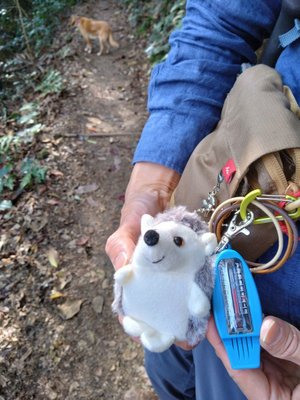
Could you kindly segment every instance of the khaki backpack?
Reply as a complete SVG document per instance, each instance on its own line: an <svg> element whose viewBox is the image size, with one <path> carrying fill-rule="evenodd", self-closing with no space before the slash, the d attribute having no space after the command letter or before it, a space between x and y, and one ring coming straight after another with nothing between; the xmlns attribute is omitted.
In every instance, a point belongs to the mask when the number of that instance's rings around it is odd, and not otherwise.
<svg viewBox="0 0 300 400"><path fill-rule="evenodd" d="M237 195L244 195L253 189L259 188L266 194L289 194L297 193L300 189L300 110L294 97L289 89L282 84L281 76L272 68L261 64L244 71L237 79L224 104L220 121L215 130L200 142L192 154L189 160L174 194L175 205L185 205L191 210L199 210L205 217L209 219L209 211L222 201ZM233 247L238 249L247 259L254 260L273 244L276 238L272 224L251 226L251 234L248 238L241 235L233 242Z"/></svg>

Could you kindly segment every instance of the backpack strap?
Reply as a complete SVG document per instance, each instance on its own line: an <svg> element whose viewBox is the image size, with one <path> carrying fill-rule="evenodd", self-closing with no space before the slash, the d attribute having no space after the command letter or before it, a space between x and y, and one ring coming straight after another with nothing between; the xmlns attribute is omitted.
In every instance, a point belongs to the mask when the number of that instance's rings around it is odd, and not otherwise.
<svg viewBox="0 0 300 400"><path fill-rule="evenodd" d="M266 44L263 50L260 62L269 66L274 67L278 58L281 53L283 48L280 44L279 36L286 34L295 24L294 20L300 17L300 4L299 0L282 0L281 10L271 35ZM291 38L291 33L286 38ZM282 42L285 44L289 42L287 40L286 43ZM297 31L297 24L295 28ZM282 40L285 38L283 36Z"/></svg>
<svg viewBox="0 0 300 400"><path fill-rule="evenodd" d="M288 182L285 176L285 175L279 153L272 153L262 156L260 160L264 166L270 177L272 183L274 181L274 185L278 194L284 194L288 186Z"/></svg>
<svg viewBox="0 0 300 400"><path fill-rule="evenodd" d="M261 189L263 193L274 194L285 194L287 188L289 184L284 172L283 165L279 152L273 152L275 153L270 153L263 156L254 162L249 168L249 170L246 176L246 183L245 183L246 192L250 191L254 189ZM245 190L244 188L241 190Z"/></svg>
<svg viewBox="0 0 300 400"><path fill-rule="evenodd" d="M292 182L296 185L297 185L299 191L300 185L300 148L291 148L293 149L288 149L287 151L291 158L292 158L295 170L295 171L291 179Z"/></svg>
<svg viewBox="0 0 300 400"><path fill-rule="evenodd" d="M283 92L284 94L287 98L290 104L290 109L300 120L300 108L295 97L294 96L291 90L288 86L284 85L283 88Z"/></svg>
<svg viewBox="0 0 300 400"><path fill-rule="evenodd" d="M293 161L295 171L291 179L291 182L295 185L291 191L294 192L298 191L300 188L300 148L295 147L295 148L288 149L286 150L289 155ZM290 110L296 115L299 120L300 118L300 108L291 90L288 86L284 85L283 88L283 92L287 98L290 104Z"/></svg>

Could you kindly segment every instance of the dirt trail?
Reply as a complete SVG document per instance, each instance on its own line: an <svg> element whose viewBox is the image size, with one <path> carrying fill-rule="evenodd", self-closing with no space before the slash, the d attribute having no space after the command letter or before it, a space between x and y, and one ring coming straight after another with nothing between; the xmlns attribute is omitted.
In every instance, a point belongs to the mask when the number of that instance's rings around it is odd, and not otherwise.
<svg viewBox="0 0 300 400"><path fill-rule="evenodd" d="M137 139L146 118L145 106L147 81L147 63L143 51L144 44L135 41L124 14L117 2L101 0L82 5L75 10L77 14L109 21L113 27L115 39L119 41L121 47L112 51L110 55L97 56L98 44L94 42L94 52L90 56L83 52L84 43L79 34L75 33L70 45L74 52L73 56L65 59L62 68L69 89L66 98L59 103L60 110L55 121L43 138L44 143L52 146L47 162L49 169L49 183L44 189L32 194L24 195L20 203L22 215L18 223L6 221L0 242L4 256L0 269L2 276L0 283L0 400L62 400L105 399L150 400L152 396L144 370L141 348L127 337L111 313L113 269L104 252L105 240L117 226L125 188L130 171L130 162ZM19 245L13 250L12 242Z"/></svg>

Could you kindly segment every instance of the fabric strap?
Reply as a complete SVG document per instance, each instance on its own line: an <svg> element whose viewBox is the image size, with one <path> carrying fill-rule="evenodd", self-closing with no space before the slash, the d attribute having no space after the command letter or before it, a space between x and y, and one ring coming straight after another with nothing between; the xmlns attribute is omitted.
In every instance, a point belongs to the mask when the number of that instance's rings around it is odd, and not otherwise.
<svg viewBox="0 0 300 400"><path fill-rule="evenodd" d="M294 27L284 34L280 35L278 39L281 46L281 47L285 48L296 40L300 38L300 21L299 19L295 19L294 22Z"/></svg>

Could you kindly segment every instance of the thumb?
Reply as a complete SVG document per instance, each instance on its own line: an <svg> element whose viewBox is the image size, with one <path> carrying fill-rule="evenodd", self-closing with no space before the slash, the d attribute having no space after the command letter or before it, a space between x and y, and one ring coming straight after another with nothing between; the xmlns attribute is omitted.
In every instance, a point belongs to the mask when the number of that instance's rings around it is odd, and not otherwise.
<svg viewBox="0 0 300 400"><path fill-rule="evenodd" d="M130 260L135 247L135 242L128 233L121 228L120 228L109 237L106 243L105 250L110 259L113 265L116 270L122 267L127 264Z"/></svg>
<svg viewBox="0 0 300 400"><path fill-rule="evenodd" d="M271 354L272 356L290 361L300 366L300 332L297 328L290 324L278 318L272 317L268 317L264 319L261 330L260 335L261 346Z"/></svg>

